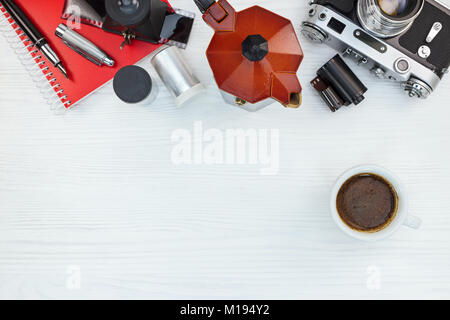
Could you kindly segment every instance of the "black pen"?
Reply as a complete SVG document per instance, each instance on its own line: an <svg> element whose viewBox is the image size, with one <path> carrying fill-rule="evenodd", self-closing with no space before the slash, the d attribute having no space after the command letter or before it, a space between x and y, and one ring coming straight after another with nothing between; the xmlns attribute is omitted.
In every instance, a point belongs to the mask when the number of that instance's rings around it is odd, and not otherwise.
<svg viewBox="0 0 450 320"><path fill-rule="evenodd" d="M3 6L17 24L27 36L30 40L45 57L56 67L61 71L66 78L68 78L67 72L56 53L52 49L36 26L29 20L25 14L17 5L13 0L0 0Z"/></svg>

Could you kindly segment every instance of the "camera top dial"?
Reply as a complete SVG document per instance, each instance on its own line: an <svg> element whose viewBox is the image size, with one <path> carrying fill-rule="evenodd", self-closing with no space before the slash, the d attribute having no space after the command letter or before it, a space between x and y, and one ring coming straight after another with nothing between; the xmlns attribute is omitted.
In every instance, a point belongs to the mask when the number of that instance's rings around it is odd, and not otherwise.
<svg viewBox="0 0 450 320"><path fill-rule="evenodd" d="M139 7L140 3L139 1L135 0L118 0L118 5L120 9L124 14L128 15L132 15L136 13Z"/></svg>
<svg viewBox="0 0 450 320"><path fill-rule="evenodd" d="M149 15L151 7L151 2L142 0L106 0L105 5L107 13L112 19L121 25L126 26L133 26L141 24Z"/></svg>

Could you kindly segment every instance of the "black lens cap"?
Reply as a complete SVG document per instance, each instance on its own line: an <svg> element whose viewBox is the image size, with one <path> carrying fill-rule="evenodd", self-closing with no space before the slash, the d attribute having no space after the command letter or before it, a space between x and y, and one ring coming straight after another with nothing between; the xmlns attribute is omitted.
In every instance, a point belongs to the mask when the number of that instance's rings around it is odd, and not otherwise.
<svg viewBox="0 0 450 320"><path fill-rule="evenodd" d="M146 70L138 66L131 65L121 68L116 74L113 81L113 87L116 94L121 100L127 103L137 103L142 101L148 97L151 92L152 88L152 80L150 76Z"/></svg>

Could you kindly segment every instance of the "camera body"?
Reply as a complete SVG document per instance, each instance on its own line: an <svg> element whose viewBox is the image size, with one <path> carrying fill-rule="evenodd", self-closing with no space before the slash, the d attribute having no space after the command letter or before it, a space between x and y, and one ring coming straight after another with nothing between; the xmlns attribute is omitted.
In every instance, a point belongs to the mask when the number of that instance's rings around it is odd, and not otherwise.
<svg viewBox="0 0 450 320"><path fill-rule="evenodd" d="M106 12L106 16L103 25L103 30L123 35L127 39L136 39L154 43L160 43L161 33L165 21L167 9L169 8L167 3L160 0L104 0L104 4Z"/></svg>
<svg viewBox="0 0 450 320"><path fill-rule="evenodd" d="M399 82L404 90L410 97L427 98L437 87L443 77L448 71L450 61L450 9L443 4L435 0L314 0L310 2L309 18L303 22L302 33L310 39L318 43L324 43L343 53L356 59L359 65L363 65L379 78Z"/></svg>

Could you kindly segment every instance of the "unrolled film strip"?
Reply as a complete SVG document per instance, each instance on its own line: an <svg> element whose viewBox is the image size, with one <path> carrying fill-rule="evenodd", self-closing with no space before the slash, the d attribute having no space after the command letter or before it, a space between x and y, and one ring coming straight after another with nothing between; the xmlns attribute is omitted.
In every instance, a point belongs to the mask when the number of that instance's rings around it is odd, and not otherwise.
<svg viewBox="0 0 450 320"><path fill-rule="evenodd" d="M82 17L79 17L72 13L65 13L62 15L62 19L68 20L73 19L76 21L87 24L96 26L102 29L103 23L95 20Z"/></svg>
<svg viewBox="0 0 450 320"><path fill-rule="evenodd" d="M167 45L175 46L181 49L186 49L187 45L186 43L182 43L180 42L167 39L161 38L159 42L161 44L169 44ZM193 20L195 19L195 14L192 12L187 11L180 9L173 9L173 13L174 12L177 14L184 16Z"/></svg>
<svg viewBox="0 0 450 320"><path fill-rule="evenodd" d="M23 65L40 91L45 100L52 110L56 113L62 112L67 110L71 107L71 102L65 94L63 88L54 76L48 65L48 63L38 50L0 4L0 31Z"/></svg>

